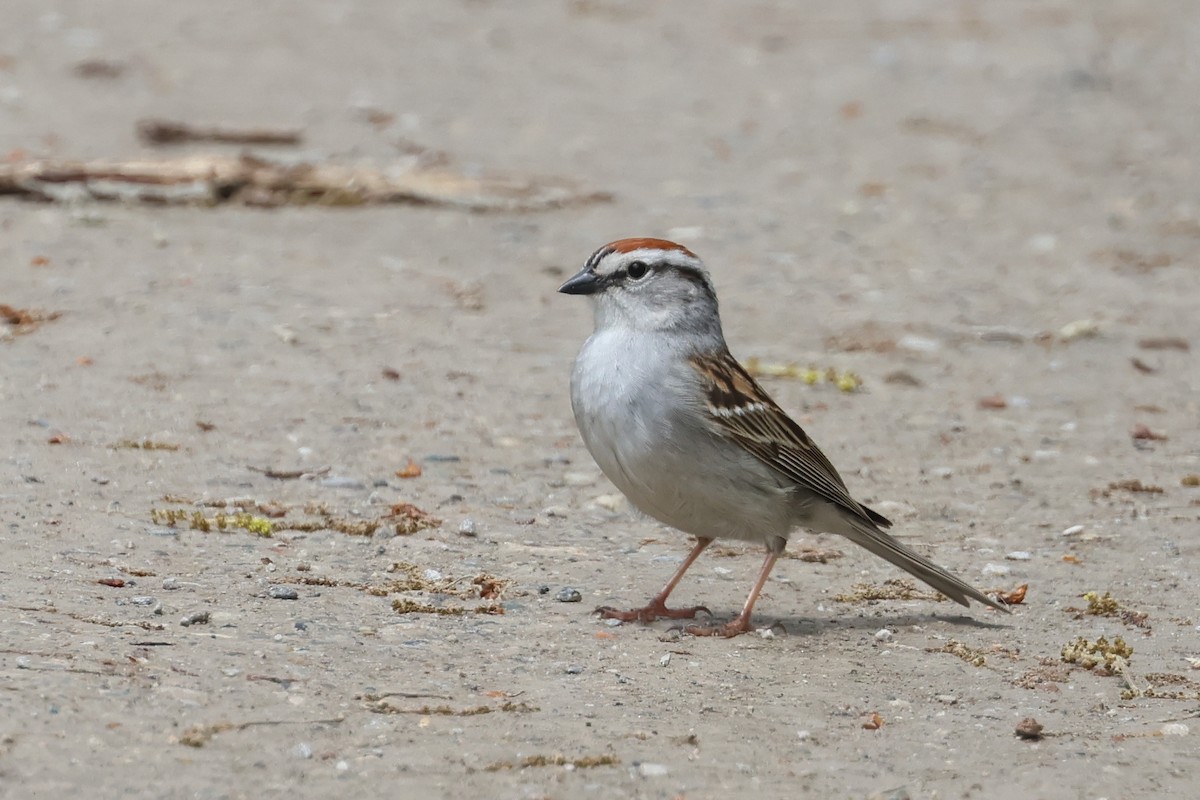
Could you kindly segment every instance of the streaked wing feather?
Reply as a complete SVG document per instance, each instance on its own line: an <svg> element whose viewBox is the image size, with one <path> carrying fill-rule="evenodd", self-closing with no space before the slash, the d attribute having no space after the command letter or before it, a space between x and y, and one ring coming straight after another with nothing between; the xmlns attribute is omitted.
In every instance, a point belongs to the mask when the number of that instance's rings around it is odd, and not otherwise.
<svg viewBox="0 0 1200 800"><path fill-rule="evenodd" d="M772 469L829 501L880 527L889 527L892 522L853 499L836 469L799 425L788 416L727 351L714 356L694 355L691 362L700 375L714 423Z"/></svg>

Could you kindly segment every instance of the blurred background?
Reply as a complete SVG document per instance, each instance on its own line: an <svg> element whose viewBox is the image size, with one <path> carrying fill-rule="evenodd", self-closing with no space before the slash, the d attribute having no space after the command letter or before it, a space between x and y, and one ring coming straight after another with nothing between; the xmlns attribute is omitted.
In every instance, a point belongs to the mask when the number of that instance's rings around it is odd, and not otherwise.
<svg viewBox="0 0 1200 800"><path fill-rule="evenodd" d="M1118 679L1065 671L1058 653L1073 636L1136 636L1136 670L1165 673L1194 659L1196 439L1200 216L1200 4L1186 0L740 2L616 0L384 2L380 0L4 0L0 12L0 194L0 273L0 422L9 433L2 462L0 664L12 688L0 701L0 775L54 797L83 784L105 797L170 776L180 797L252 796L307 780L310 791L388 795L380 774L423 796L563 796L601 789L604 796L724 796L752 779L765 796L879 796L899 784L956 798L970 785L1032 797L1069 784L1083 797L1126 795L1188 792L1195 750L1158 727L1180 708L1120 700ZM687 549L683 538L629 514L579 445L566 395L569 364L592 324L586 303L554 291L602 243L637 234L679 239L710 264L734 355L859 376L859 392L777 376L766 387L813 435L864 501L884 504L908 541L985 589L1030 585L1028 604L1006 628L949 617L930 601L851 605L832 599L859 581L895 578L887 566L856 552L828 563L781 563L758 608L790 633L773 642L663 644L655 630L597 628L590 606L641 602ZM245 167L244 152L283 165L362 169L324 193L211 191L197 204L86 199L120 181L103 174L81 189L80 171L206 158ZM361 587L395 579L398 560L450 577L491 572L509 583L504 616L403 614ZM321 507L334 516L268 540L242 531L212 536L162 524L164 507L203 514L235 497L293 516ZM699 565L685 596L731 616L759 560L751 555ZM462 710L512 697L544 712L385 716L363 707L364 692L409 690ZM1109 591L1169 634L1151 637L1114 619L1072 614L1084 591ZM405 502L443 522L414 536L346 536L350 522L381 522ZM576 759L607 752L625 766L536 772L493 766L559 750ZM297 728L225 728L202 751L180 744L181 729L286 717ZM1031 714L1060 734L1035 751L1012 737L1013 724ZM395 180L418 202L364 202L352 189ZM950 636L988 653L986 670L945 654ZM295 578L299 602L278 602L268 590ZM211 611L212 628L180 627L180 617ZM879 711L888 727L864 732L861 717ZM147 139L145 120L174 125ZM554 601L565 586L584 604ZM242 795L213 781L235 775Z"/></svg>
<svg viewBox="0 0 1200 800"><path fill-rule="evenodd" d="M700 226L710 238L770 235L771 248L726 248L726 260L761 261L773 252L799 254L838 231L851 253L909 264L942 262L935 241L970 224L976 265L985 271L1028 252L1029 237L1051 233L1075 263L1120 236L1137 237L1147 214L1188 216L1191 197L1172 197L1160 183L1197 177L1192 156L1195 14L1188 2L931 3L908 0L815 4L570 0L521 4L481 0L441 3L326 2L182 3L8 0L0 40L0 146L4 151L75 157L118 157L142 153L132 127L141 118L302 129L309 152L386 159L408 143L447 153L464 166L572 176L619 196L622 225L598 223L581 237L586 246L608 235ZM1067 208L1073 216L1061 231L1047 216ZM782 264L789 278L802 268Z"/></svg>

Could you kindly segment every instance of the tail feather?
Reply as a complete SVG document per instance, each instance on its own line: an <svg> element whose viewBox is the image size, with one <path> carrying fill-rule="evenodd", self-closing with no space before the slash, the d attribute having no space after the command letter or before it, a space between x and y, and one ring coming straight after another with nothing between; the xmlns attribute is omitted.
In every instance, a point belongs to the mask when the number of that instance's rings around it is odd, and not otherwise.
<svg viewBox="0 0 1200 800"><path fill-rule="evenodd" d="M834 532L844 536L860 546L911 574L955 602L969 607L968 598L996 609L1011 613L1008 606L991 598L953 574L906 547L890 535L872 526L864 520L842 517L842 526L837 526Z"/></svg>

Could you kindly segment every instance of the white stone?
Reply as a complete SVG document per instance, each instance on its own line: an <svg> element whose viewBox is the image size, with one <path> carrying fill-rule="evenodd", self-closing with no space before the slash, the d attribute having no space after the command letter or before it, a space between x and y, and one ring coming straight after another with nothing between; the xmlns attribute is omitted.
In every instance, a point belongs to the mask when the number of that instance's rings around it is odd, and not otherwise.
<svg viewBox="0 0 1200 800"><path fill-rule="evenodd" d="M592 501L593 504L608 511L616 511L623 507L625 500L623 495L619 494L607 494L595 497Z"/></svg>
<svg viewBox="0 0 1200 800"><path fill-rule="evenodd" d="M578 487L591 485L595 483L597 477L594 473L582 472L566 472L563 477L564 483L568 486Z"/></svg>
<svg viewBox="0 0 1200 800"><path fill-rule="evenodd" d="M896 344L897 348L914 352L922 352L926 353L938 351L942 346L940 342L935 339L908 334L900 338Z"/></svg>
<svg viewBox="0 0 1200 800"><path fill-rule="evenodd" d="M643 763L638 766L638 771L641 776L646 778L655 777L664 777L669 774L669 770L667 766L661 764L651 763Z"/></svg>

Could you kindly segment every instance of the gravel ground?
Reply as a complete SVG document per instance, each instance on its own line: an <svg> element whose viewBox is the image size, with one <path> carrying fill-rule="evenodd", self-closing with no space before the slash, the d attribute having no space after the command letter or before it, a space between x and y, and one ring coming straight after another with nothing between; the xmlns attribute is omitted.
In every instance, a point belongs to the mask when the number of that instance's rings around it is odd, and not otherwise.
<svg viewBox="0 0 1200 800"><path fill-rule="evenodd" d="M306 155L385 161L416 145L445 153L457 169L567 177L613 201L538 213L472 214L440 206L192 208L0 201L0 304L62 315L39 324L0 323L0 675L0 786L12 797L643 797L1112 798L1196 796L1200 637L1198 558L1200 377L1189 345L1200 348L1200 162L1196 159L1200 6L1187 2L729 4L709 1L155 3L6 0L0 35L0 156L131 157L152 153L133 133L142 117L303 129ZM897 570L833 537L801 536L779 565L757 608L766 633L719 641L677 635L666 624L609 626L590 613L596 605L644 603L688 550L685 537L632 514L594 466L575 433L566 388L571 359L592 325L586 304L554 291L597 245L631 234L677 237L710 263L735 355L860 376L860 392L784 377L764 381L840 467L853 493L896 519L901 538L986 589L1029 588L1012 618L925 598L868 600L862 584L893 589ZM760 564L756 551L737 544L703 556L676 596L734 616ZM1133 652L1090 671L1061 657L1076 639L1123 641ZM1040 740L1014 733L1031 716L1044 728Z"/></svg>

